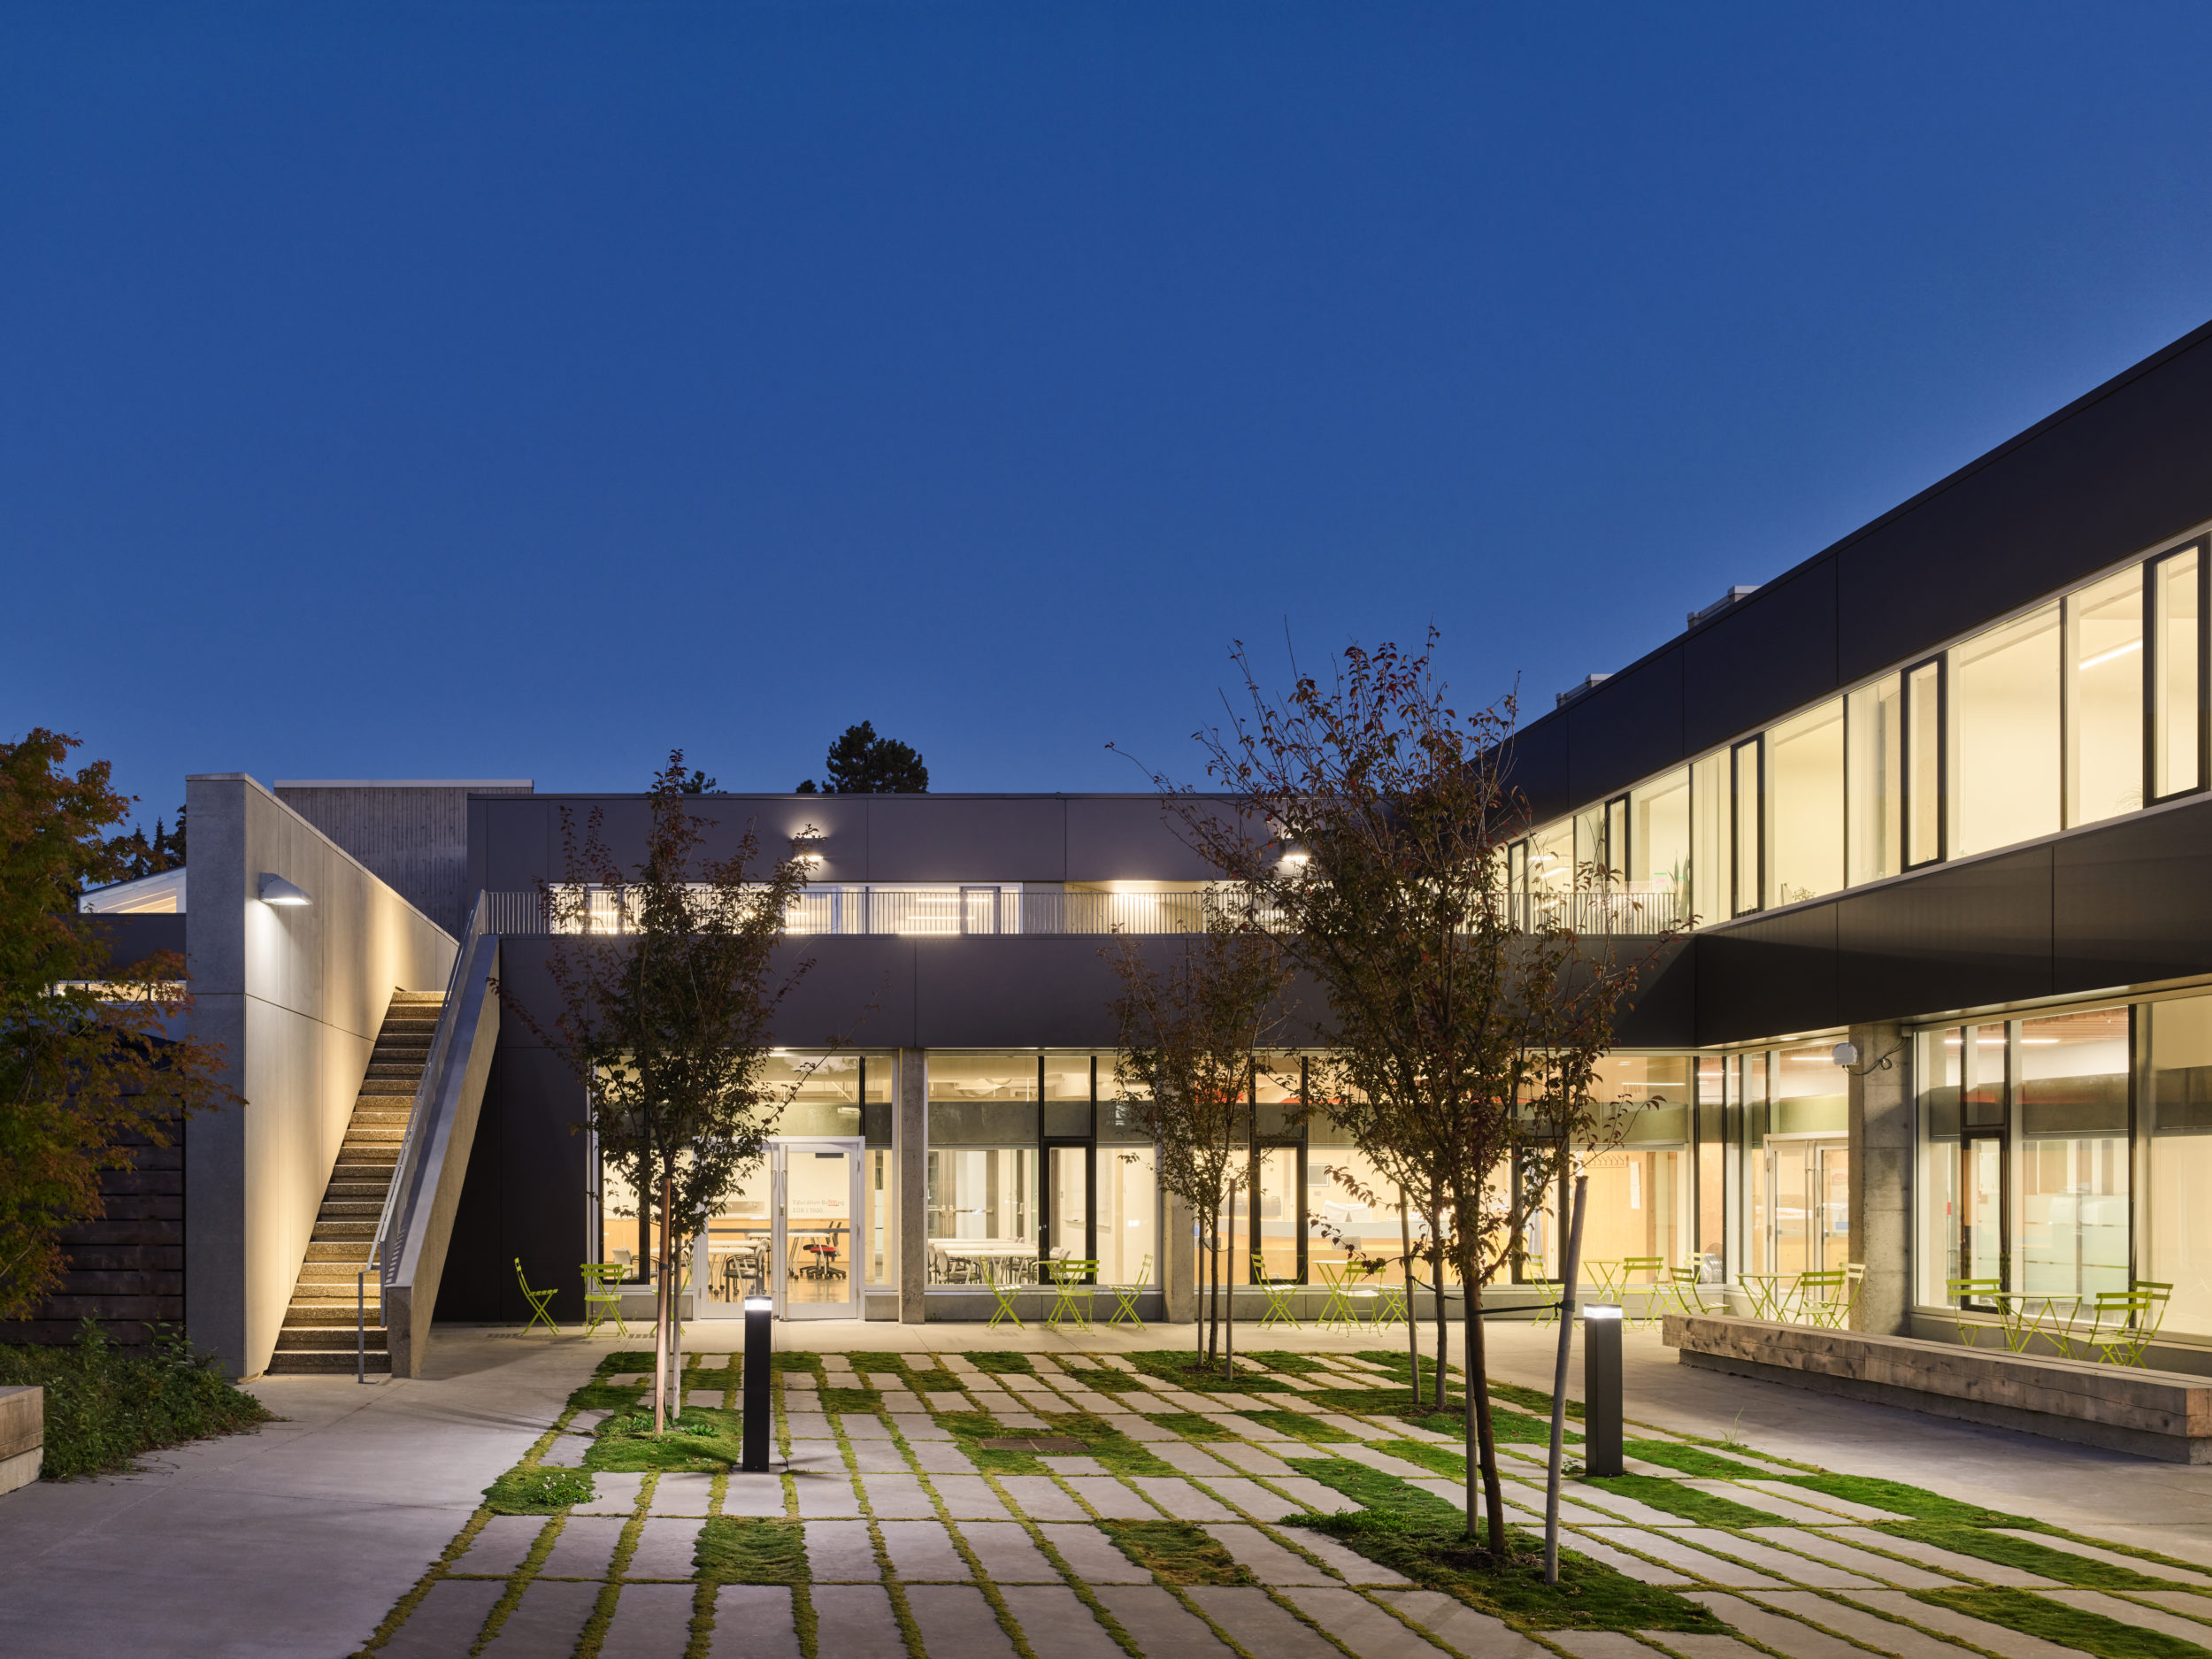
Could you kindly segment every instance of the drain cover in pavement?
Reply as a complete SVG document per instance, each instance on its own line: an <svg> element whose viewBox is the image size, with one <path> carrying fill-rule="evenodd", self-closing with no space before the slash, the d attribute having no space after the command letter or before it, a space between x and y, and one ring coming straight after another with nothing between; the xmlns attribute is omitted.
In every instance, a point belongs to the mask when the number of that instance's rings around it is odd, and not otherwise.
<svg viewBox="0 0 2212 1659"><path fill-rule="evenodd" d="M1024 1452L1041 1455L1087 1455L1090 1449L1085 1442L1068 1437L1026 1437L1010 1436L987 1438L979 1441L979 1448L987 1450Z"/></svg>

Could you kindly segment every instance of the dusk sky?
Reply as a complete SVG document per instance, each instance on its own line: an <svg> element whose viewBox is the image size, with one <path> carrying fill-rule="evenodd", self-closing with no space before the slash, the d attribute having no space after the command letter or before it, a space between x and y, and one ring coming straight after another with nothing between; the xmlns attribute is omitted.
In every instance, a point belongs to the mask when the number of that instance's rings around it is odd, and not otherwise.
<svg viewBox="0 0 2212 1659"><path fill-rule="evenodd" d="M1463 707L1521 688L1524 713L1660 644L1731 583L1763 581L2212 316L2212 10L2193 7L1776 7L625 4L603 5L8 6L0 12L0 550L10 600L0 724L78 733L153 816L173 812L188 771L321 778L533 777L541 789L635 789L672 744L734 789L790 789L859 718L922 749L939 791L1119 790L1144 784L1122 749L1187 777L1240 637L1268 672L1435 626Z"/></svg>

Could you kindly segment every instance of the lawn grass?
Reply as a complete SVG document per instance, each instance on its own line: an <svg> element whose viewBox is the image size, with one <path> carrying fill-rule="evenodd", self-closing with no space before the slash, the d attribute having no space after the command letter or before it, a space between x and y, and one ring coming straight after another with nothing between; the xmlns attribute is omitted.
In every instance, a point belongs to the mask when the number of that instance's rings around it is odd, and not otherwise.
<svg viewBox="0 0 2212 1659"><path fill-rule="evenodd" d="M1244 1411L1239 1415L1252 1422L1293 1438L1316 1443L1339 1443L1356 1440L1357 1436L1319 1422L1302 1413L1283 1410L1262 1409Z"/></svg>
<svg viewBox="0 0 2212 1659"><path fill-rule="evenodd" d="M1391 1440L1368 1443L1371 1449L1395 1456L1440 1474L1463 1480L1466 1473L1466 1460L1459 1452L1430 1442L1408 1440Z"/></svg>
<svg viewBox="0 0 2212 1659"><path fill-rule="evenodd" d="M1130 1438L1094 1414L1079 1412L1039 1413L1051 1432L1082 1441L1088 1455L1096 1458L1111 1472L1126 1475L1175 1475L1178 1471L1148 1449L1144 1443Z"/></svg>
<svg viewBox="0 0 2212 1659"><path fill-rule="evenodd" d="M941 1369L915 1371L909 1373L908 1379L912 1386L918 1390L927 1392L959 1392L963 1386L958 1377L950 1371Z"/></svg>
<svg viewBox="0 0 2212 1659"><path fill-rule="evenodd" d="M902 1376L906 1370L904 1360L901 1356L890 1354L863 1353L849 1356L851 1368L857 1373L887 1373Z"/></svg>
<svg viewBox="0 0 2212 1659"><path fill-rule="evenodd" d="M1134 1392L1146 1392L1141 1382L1131 1374L1104 1366L1076 1366L1063 1360L1062 1367L1071 1380L1077 1381L1099 1392L1115 1394Z"/></svg>
<svg viewBox="0 0 2212 1659"><path fill-rule="evenodd" d="M688 1407L669 1422L664 1433L655 1436L651 1412L642 1411L611 1418L602 1425L585 1458L588 1468L610 1471L639 1472L656 1470L713 1471L736 1465L742 1453L739 1413L719 1409Z"/></svg>
<svg viewBox="0 0 2212 1659"><path fill-rule="evenodd" d="M1768 1471L1694 1446L1652 1440L1625 1440L1622 1448L1626 1455L1670 1468L1694 1477L1727 1479L1767 1478Z"/></svg>
<svg viewBox="0 0 2212 1659"><path fill-rule="evenodd" d="M1738 1529L1774 1525L1778 1518L1771 1513L1686 1486L1672 1479L1632 1475L1583 1479L1586 1485L1628 1498L1702 1525Z"/></svg>
<svg viewBox="0 0 2212 1659"><path fill-rule="evenodd" d="M575 1469L517 1468L500 1476L484 1493L486 1507L497 1515L550 1515L576 1503L588 1502L595 1493L592 1476L586 1471Z"/></svg>
<svg viewBox="0 0 2212 1659"><path fill-rule="evenodd" d="M1641 1583L1569 1548L1560 1550L1560 1584L1544 1584L1540 1538L1515 1527L1508 1530L1509 1557L1498 1562L1467 1539L1464 1520L1458 1509L1419 1487L1344 1459L1296 1460L1292 1466L1363 1505L1363 1509L1298 1523L1333 1537L1361 1555L1522 1629L1660 1630L1721 1633L1726 1627L1708 1609L1669 1591Z"/></svg>
<svg viewBox="0 0 2212 1659"><path fill-rule="evenodd" d="M800 1522L755 1517L712 1517L703 1526L695 1546L695 1563L702 1579L718 1584L795 1585L808 1582L811 1577Z"/></svg>
<svg viewBox="0 0 2212 1659"><path fill-rule="evenodd" d="M1964 1587L1911 1592L1915 1600L1946 1608L2106 1659L2206 1659L2208 1647L2107 1617L2019 1589Z"/></svg>
<svg viewBox="0 0 2212 1659"><path fill-rule="evenodd" d="M1915 1540L1958 1554L2020 1569L2076 1587L2131 1591L2173 1588L2178 1582L1973 1526L1918 1521L1878 1524L1871 1531L1893 1537Z"/></svg>
<svg viewBox="0 0 2212 1659"><path fill-rule="evenodd" d="M879 1413L883 1409L883 1396L874 1389L824 1386L818 1390L822 1409L833 1412Z"/></svg>
<svg viewBox="0 0 2212 1659"><path fill-rule="evenodd" d="M43 1387L44 1437L42 1478L57 1480L126 1471L145 1452L253 1428L276 1417L252 1395L238 1388L217 1370L212 1356L194 1350L181 1336L161 1338L142 1349L110 1343L97 1325L88 1319L73 1345L0 1345L0 1384Z"/></svg>
<svg viewBox="0 0 2212 1659"><path fill-rule="evenodd" d="M1194 1524L1182 1521L1109 1520L1102 1524L1110 1539L1136 1564L1154 1572L1169 1584L1179 1586L1243 1586L1256 1582L1249 1571L1233 1560L1225 1548Z"/></svg>
<svg viewBox="0 0 2212 1659"><path fill-rule="evenodd" d="M987 1374L1004 1375L1033 1374L1033 1368L1026 1356L1013 1351L979 1351L969 1353L966 1357L978 1370Z"/></svg>

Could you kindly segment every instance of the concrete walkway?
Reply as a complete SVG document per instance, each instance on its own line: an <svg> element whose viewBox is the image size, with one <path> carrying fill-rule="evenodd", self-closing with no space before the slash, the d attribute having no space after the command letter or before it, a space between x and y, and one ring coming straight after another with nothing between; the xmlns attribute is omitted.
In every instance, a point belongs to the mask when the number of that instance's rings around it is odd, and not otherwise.
<svg viewBox="0 0 2212 1659"><path fill-rule="evenodd" d="M557 1346L472 1333L439 1340L433 1378L359 1386L351 1378L272 1377L250 1386L284 1422L154 1455L146 1472L118 1479L40 1483L0 1498L0 1653L27 1659L187 1655L294 1659L353 1653L475 1510L485 1486L521 1455L605 1350L576 1339Z"/></svg>
<svg viewBox="0 0 2212 1659"><path fill-rule="evenodd" d="M64 1659L78 1655L337 1655L353 1653L467 1523L487 1484L522 1456L605 1353L642 1340L526 1337L466 1329L440 1332L431 1378L361 1387L349 1379L273 1378L251 1386L286 1422L157 1456L148 1472L119 1479L40 1485L0 1499L0 1653ZM1720 1438L1733 1432L1759 1449L1849 1472L1893 1479L2212 1565L2212 1469L2163 1464L1680 1367L1650 1332L1628 1333L1626 1391L1630 1417L1663 1430ZM778 1347L841 1353L1010 1350L1036 1354L1117 1353L1191 1345L1190 1326L1065 1335L1050 1330L823 1323L780 1326ZM1548 1391L1556 1330L1500 1323L1489 1330L1494 1375ZM1377 1339L1240 1329L1239 1347L1329 1354L1403 1345L1402 1330ZM737 1347L738 1326L694 1325L689 1346L702 1352ZM1578 1353L1569 1392L1581 1392Z"/></svg>

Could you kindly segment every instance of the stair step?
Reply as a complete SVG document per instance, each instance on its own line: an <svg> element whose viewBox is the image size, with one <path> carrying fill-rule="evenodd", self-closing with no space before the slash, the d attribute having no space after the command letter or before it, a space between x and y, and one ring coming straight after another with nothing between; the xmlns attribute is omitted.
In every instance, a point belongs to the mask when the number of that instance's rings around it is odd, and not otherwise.
<svg viewBox="0 0 2212 1659"><path fill-rule="evenodd" d="M311 1240L307 1247L307 1261L324 1263L349 1263L357 1265L365 1263L375 1229L372 1226L357 1240Z"/></svg>
<svg viewBox="0 0 2212 1659"><path fill-rule="evenodd" d="M350 1374L357 1367L357 1356L353 1347L314 1352L279 1351L272 1355L265 1375ZM391 1369L388 1352L373 1348L366 1354L364 1368L370 1372L387 1373Z"/></svg>
<svg viewBox="0 0 2212 1659"><path fill-rule="evenodd" d="M365 1222L373 1224L380 1218L383 1207L380 1202L326 1202L319 1210L317 1219L318 1225L342 1222Z"/></svg>
<svg viewBox="0 0 2212 1659"><path fill-rule="evenodd" d="M277 1340L277 1350L282 1352L298 1352L332 1349L339 1346L339 1339L342 1335L344 1347L349 1356L357 1339L349 1319L342 1331L337 1325L280 1329ZM361 1334L371 1348L386 1347L386 1332L381 1326L371 1326Z"/></svg>

